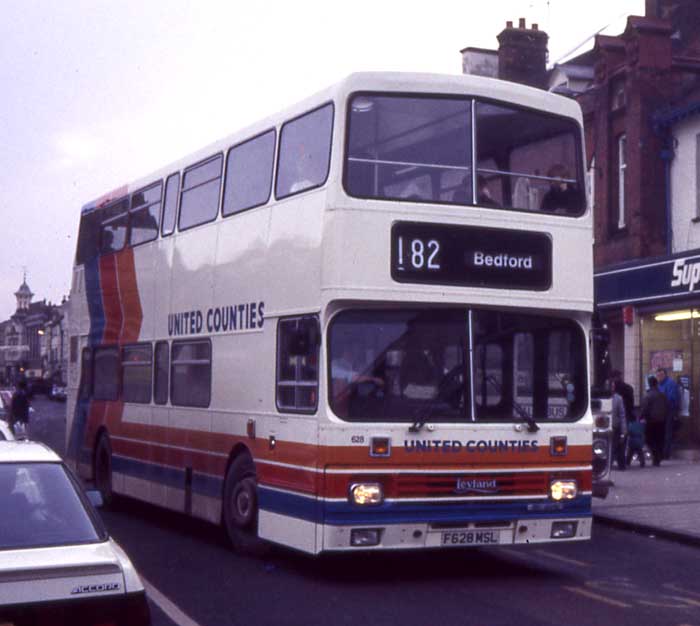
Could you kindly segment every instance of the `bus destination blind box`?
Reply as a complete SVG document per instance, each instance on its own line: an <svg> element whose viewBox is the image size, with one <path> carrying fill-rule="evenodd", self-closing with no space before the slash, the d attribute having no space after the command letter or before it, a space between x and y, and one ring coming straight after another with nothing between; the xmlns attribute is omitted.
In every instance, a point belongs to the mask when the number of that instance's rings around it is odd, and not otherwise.
<svg viewBox="0 0 700 626"><path fill-rule="evenodd" d="M391 275L396 282L419 283L535 290L543 291L551 288L552 264L552 246L550 236L545 233L415 222L397 222L392 226Z"/></svg>

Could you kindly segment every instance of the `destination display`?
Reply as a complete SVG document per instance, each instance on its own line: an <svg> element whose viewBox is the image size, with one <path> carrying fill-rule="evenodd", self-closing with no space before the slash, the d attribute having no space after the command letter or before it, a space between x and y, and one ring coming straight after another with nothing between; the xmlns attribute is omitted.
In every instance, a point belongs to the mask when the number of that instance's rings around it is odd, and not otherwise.
<svg viewBox="0 0 700 626"><path fill-rule="evenodd" d="M552 265L552 246L550 237L546 233L416 222L397 222L392 226L391 249L391 276L397 282L420 283L532 290L546 290L551 287Z"/></svg>

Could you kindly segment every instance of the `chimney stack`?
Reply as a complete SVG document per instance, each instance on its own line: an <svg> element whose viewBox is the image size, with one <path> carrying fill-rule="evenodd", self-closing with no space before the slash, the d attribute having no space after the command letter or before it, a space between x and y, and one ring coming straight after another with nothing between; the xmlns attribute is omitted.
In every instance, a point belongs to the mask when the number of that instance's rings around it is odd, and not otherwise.
<svg viewBox="0 0 700 626"><path fill-rule="evenodd" d="M507 21L506 27L498 36L499 45L498 54L498 78L528 85L546 90L548 86L546 65L548 36L544 31L540 31L537 24L532 24L531 29L526 28L526 18L519 18L518 28L513 28L513 21Z"/></svg>

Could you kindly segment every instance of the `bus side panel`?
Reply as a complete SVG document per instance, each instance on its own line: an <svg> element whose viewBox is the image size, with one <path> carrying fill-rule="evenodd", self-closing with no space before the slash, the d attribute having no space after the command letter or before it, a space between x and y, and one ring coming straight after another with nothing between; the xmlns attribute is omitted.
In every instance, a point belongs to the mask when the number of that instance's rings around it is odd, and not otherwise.
<svg viewBox="0 0 700 626"><path fill-rule="evenodd" d="M158 241L154 259L153 299L151 303L152 311L146 313L146 317L152 316L153 321L154 337L158 339L166 339L168 335L168 314L171 310L172 281L173 283L172 270L176 235L172 235L167 238Z"/></svg>
<svg viewBox="0 0 700 626"><path fill-rule="evenodd" d="M268 417L269 428L278 443L271 450L269 445L262 447L256 461L258 476L259 512L259 535L263 538L310 553L318 553L322 547L317 541L317 530L322 519L323 505L320 496L324 479L317 466L318 450L316 443L318 435L318 425L316 416L291 415Z"/></svg>

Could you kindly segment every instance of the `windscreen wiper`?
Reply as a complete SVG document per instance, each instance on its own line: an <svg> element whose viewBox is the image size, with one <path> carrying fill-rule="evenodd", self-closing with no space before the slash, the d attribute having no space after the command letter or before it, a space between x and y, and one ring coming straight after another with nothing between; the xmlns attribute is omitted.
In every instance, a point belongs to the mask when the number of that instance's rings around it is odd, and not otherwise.
<svg viewBox="0 0 700 626"><path fill-rule="evenodd" d="M436 407L446 392L452 390L449 384L462 370L464 365L459 365L452 369L444 375L438 386L438 390L434 398L426 400L425 404L418 408L415 414L417 416L414 422L409 428L409 433L415 433L419 432L429 419L431 411Z"/></svg>
<svg viewBox="0 0 700 626"><path fill-rule="evenodd" d="M414 414L416 416L413 424L409 427L408 432L413 433L418 433L427 422L429 419L431 412L436 405L436 398L426 400L425 404L419 407Z"/></svg>
<svg viewBox="0 0 700 626"><path fill-rule="evenodd" d="M525 408L520 405L513 399L512 404L519 417L528 424L528 432L533 433L538 432L540 428L533 417ZM502 392L502 386L493 376L487 375L486 379L496 390L500 395Z"/></svg>

